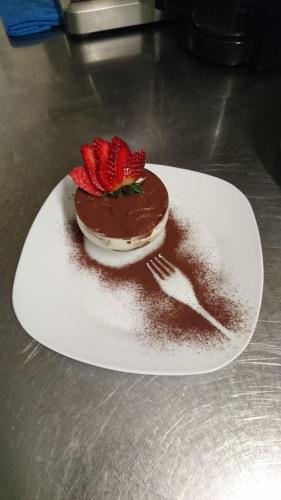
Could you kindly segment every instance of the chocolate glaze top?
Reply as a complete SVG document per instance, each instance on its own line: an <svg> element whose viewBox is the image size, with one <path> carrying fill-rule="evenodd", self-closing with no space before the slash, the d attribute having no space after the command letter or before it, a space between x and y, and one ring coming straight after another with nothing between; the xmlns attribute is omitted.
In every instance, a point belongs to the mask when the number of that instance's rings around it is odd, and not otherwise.
<svg viewBox="0 0 281 500"><path fill-rule="evenodd" d="M93 196L78 188L75 195L75 206L76 212L81 220L89 229L93 231L109 237L124 238L136 237L149 234L157 224L161 221L165 214L168 207L168 195L166 187L160 179L153 173L145 168L143 175L146 179L142 182L143 194L133 194L121 195L117 197L105 196L98 198Z"/></svg>

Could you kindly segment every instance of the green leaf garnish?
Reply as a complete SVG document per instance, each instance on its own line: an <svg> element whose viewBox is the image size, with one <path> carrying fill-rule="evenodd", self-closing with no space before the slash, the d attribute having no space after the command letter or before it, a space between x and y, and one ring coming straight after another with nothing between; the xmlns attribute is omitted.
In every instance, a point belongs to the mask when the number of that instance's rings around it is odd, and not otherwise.
<svg viewBox="0 0 281 500"><path fill-rule="evenodd" d="M138 193L136 194L143 194L143 189L141 183L134 182L133 184L123 186L117 190L113 192L110 192L106 193L106 195L114 197L118 197L122 195L126 195Z"/></svg>
<svg viewBox="0 0 281 500"><path fill-rule="evenodd" d="M143 189L141 184L139 183L134 183L129 186L133 189L134 192L141 194L143 193Z"/></svg>

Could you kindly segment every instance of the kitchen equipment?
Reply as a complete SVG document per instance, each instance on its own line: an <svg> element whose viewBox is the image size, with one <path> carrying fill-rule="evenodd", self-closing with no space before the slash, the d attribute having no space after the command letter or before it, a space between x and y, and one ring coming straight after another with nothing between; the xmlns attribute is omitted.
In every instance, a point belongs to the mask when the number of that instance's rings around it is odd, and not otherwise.
<svg viewBox="0 0 281 500"><path fill-rule="evenodd" d="M188 21L185 33L188 47L195 55L210 62L232 66L245 63L249 64L257 70L273 67L281 64L281 4L272 0L267 1L263 0L175 0L174 7L172 0L156 0L156 7L170 12L174 9L177 13L181 9Z"/></svg>
<svg viewBox="0 0 281 500"><path fill-rule="evenodd" d="M176 14L156 9L154 0L70 0L59 0L64 16L65 25L68 33L75 35L82 35L125 27L145 24L164 20L170 17L174 17Z"/></svg>

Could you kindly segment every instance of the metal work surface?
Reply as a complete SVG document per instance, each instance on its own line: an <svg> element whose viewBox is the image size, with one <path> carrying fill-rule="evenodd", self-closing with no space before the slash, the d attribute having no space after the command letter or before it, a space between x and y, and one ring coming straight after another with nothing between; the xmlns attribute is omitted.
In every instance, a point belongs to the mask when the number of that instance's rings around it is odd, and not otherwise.
<svg viewBox="0 0 281 500"><path fill-rule="evenodd" d="M281 69L257 74L246 68L228 69L201 63L186 53L179 42L180 27L163 25L81 41L69 40L60 32L37 43L11 45L4 33L0 34L0 56L1 142L0 147L1 219L1 333L0 337L1 399L0 498L6 500L159 500L217 500L280 499L281 479L281 196L280 188L281 176L280 142L281 132ZM253 339L244 353L228 367L209 375L188 377L141 376L104 370L68 359L41 346L25 333L16 320L11 303L13 278L24 240L38 210L50 192L71 167L80 163L79 147L97 134L109 137L115 134L125 138L134 149L141 146L147 150L149 162L185 167L223 178L241 189L251 202L258 222L264 252L265 280L264 294L260 317Z"/></svg>

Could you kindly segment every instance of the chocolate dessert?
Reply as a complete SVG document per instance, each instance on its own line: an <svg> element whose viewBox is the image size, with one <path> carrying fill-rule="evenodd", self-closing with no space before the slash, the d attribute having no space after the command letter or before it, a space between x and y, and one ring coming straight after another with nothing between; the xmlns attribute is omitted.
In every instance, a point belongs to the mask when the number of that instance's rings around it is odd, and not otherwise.
<svg viewBox="0 0 281 500"><path fill-rule="evenodd" d="M125 239L149 237L153 231L164 218L168 208L168 194L166 188L160 179L150 171L145 169L143 173L144 179L142 184L144 192L134 195L121 194L117 197L109 196L99 197L101 198L94 197L79 188L76 193L75 198L75 207L77 216L82 223L87 226L89 231L112 238L120 238Z"/></svg>
<svg viewBox="0 0 281 500"><path fill-rule="evenodd" d="M140 150L132 154L126 143L119 138L113 137L111 142L96 137L92 145L83 145L81 151L85 166L75 168L69 173L78 187L75 196L75 206L77 223L86 237L94 243L104 248L122 251L130 250L146 245L158 237L163 231L167 223L169 202L167 190L162 181L152 172L144 168L145 160L145 153Z"/></svg>

